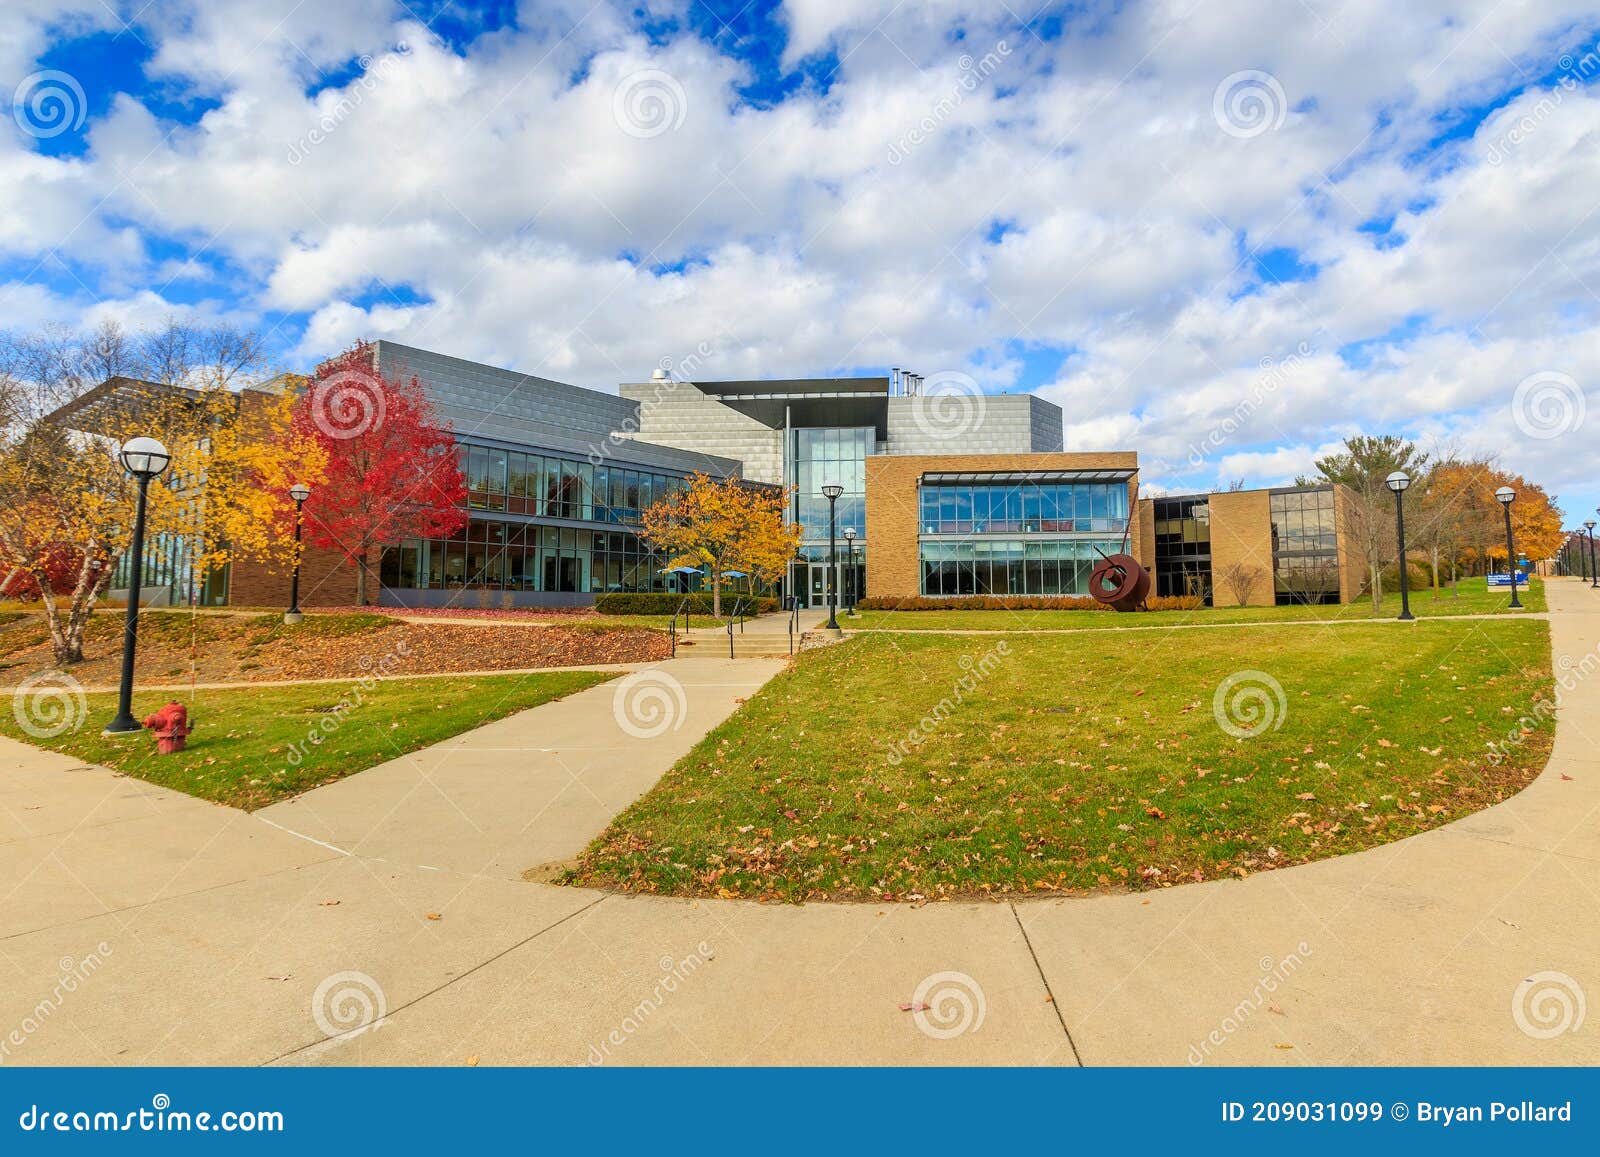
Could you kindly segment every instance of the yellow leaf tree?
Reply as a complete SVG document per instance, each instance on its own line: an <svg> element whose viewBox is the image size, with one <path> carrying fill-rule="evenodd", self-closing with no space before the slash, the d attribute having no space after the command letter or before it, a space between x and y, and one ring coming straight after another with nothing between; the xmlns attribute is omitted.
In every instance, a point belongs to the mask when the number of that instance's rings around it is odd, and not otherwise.
<svg viewBox="0 0 1600 1157"><path fill-rule="evenodd" d="M36 578L58 666L81 662L84 627L131 543L139 489L116 457L122 443L136 436L155 436L173 456L167 471L147 488L146 542L184 538L197 584L242 548L287 559L294 544L272 533L274 508L286 503L289 474L307 473L313 483L320 468L319 452L287 435L289 398L236 391L237 379L261 360L255 337L224 329L199 330L170 321L166 327L129 338L111 326L84 337L46 333L9 341L7 372L27 387L27 401L0 435L0 551L8 565ZM60 573L63 556L71 561L65 580Z"/></svg>
<svg viewBox="0 0 1600 1157"><path fill-rule="evenodd" d="M783 489L754 486L733 478L717 480L696 473L685 488L670 494L641 513L641 534L650 544L672 558L672 565L691 564L710 568L714 615L721 614L721 586L727 570L742 570L769 584L782 575L802 539L803 527L783 521L788 494Z"/></svg>

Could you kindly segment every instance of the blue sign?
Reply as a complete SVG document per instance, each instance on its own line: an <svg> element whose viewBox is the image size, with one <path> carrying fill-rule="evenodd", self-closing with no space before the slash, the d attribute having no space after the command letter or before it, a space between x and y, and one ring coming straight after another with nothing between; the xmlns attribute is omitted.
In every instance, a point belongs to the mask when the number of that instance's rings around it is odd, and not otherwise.
<svg viewBox="0 0 1600 1157"><path fill-rule="evenodd" d="M1510 588L1512 584L1512 576L1504 573L1491 573L1486 576L1488 588ZM1516 577L1516 585L1525 589L1529 584L1529 578L1526 574L1518 573Z"/></svg>
<svg viewBox="0 0 1600 1157"><path fill-rule="evenodd" d="M845 1137L850 1151L940 1157L997 1148L1049 1154L1135 1152L1158 1146L1180 1153L1415 1154L1593 1153L1600 1144L1600 1068L1553 1068L1015 1069L523 1069L499 1068L27 1069L0 1067L0 1140L7 1154L87 1152L483 1152L492 1147L510 1153L642 1152L651 1154L756 1149L765 1157L836 1151Z"/></svg>

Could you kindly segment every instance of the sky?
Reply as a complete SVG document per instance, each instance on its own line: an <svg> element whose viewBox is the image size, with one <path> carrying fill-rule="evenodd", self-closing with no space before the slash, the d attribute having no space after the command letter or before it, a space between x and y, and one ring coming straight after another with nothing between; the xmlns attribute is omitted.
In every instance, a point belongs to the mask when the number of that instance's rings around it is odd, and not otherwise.
<svg viewBox="0 0 1600 1157"><path fill-rule="evenodd" d="M1600 422L1600 4L1545 0L1030 3L1026 0L496 0L8 0L0 34L0 90L12 112L0 125L0 328L158 324L170 315L260 329L279 368L303 369L360 338L382 337L603 390L666 369L705 379L885 373L892 365L987 393L1034 392L1063 407L1067 450L1138 450L1149 492L1288 483L1351 433L1402 433L1431 447L1488 453L1559 497L1570 527L1600 504L1590 423Z"/></svg>

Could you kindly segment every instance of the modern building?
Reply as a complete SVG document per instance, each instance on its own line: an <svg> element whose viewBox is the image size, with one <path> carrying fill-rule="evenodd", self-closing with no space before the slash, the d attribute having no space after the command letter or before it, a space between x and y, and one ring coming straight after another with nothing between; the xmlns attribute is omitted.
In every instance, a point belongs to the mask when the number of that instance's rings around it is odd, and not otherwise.
<svg viewBox="0 0 1600 1157"><path fill-rule="evenodd" d="M379 601L389 605L583 606L603 592L678 590L683 582L639 534L639 513L697 473L790 491L788 517L805 528L802 543L781 588L805 605L821 604L832 590L889 600L970 595L1083 596L1097 560L1125 550L1153 569L1157 594L1195 594L1214 604L1349 600L1359 592L1361 576L1341 547L1343 492L1319 488L1140 498L1138 458L1134 452L1064 453L1062 411L1036 395L925 391L918 376L898 369L883 377L684 382L659 371L648 381L623 383L613 395L381 340L373 345L375 369L387 378L416 379L438 415L452 426L468 491L469 523L454 538L394 544L369 561L380 579ZM244 558L208 585L207 600L241 605L285 605L289 576ZM302 566L302 605L347 605L354 601L355 572L334 552L309 550ZM145 569L157 592L183 575L170 561L176 546L155 543ZM832 507L821 491L831 482L842 491ZM172 602L191 597L173 587Z"/></svg>
<svg viewBox="0 0 1600 1157"><path fill-rule="evenodd" d="M1349 490L1333 485L1162 496L1141 500L1138 507L1140 558L1152 571L1157 596L1198 596L1215 606L1346 603L1360 595L1364 576L1359 560L1346 547L1345 530L1352 520Z"/></svg>

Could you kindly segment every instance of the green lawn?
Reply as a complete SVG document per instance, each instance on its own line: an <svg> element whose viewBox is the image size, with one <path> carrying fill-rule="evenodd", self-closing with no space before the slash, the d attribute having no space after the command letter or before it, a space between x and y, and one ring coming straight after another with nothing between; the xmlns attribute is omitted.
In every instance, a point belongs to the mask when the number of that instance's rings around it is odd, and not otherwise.
<svg viewBox="0 0 1600 1157"><path fill-rule="evenodd" d="M86 695L87 713L72 712L82 726L54 738L34 738L23 732L15 711L0 714L0 733L203 798L252 810L373 766L495 720L606 681L613 676L602 672L553 672L548 674L437 678L202 690L188 703L195 729L183 754L158 755L149 732L112 740L99 733L115 714L115 694ZM141 720L173 696L163 693L135 694L134 715Z"/></svg>
<svg viewBox="0 0 1600 1157"><path fill-rule="evenodd" d="M1401 609L1398 593L1386 595L1380 611L1374 616L1369 598L1345 605L1208 608L1128 614L1094 610L978 611L860 611L855 619L841 618L846 630L1062 630L1152 627L1176 624L1224 624L1304 620L1354 621L1395 618ZM1481 578L1461 581L1456 595L1446 586L1436 598L1430 588L1413 594L1410 603L1414 616L1421 618L1500 613L1509 613L1509 591L1489 591ZM1520 598L1527 612L1542 612L1547 609L1544 584L1536 580L1531 589L1521 589Z"/></svg>
<svg viewBox="0 0 1600 1157"><path fill-rule="evenodd" d="M1243 874L1362 849L1430 828L1505 798L1525 785L1546 761L1553 728L1537 723L1502 764L1486 761L1486 744L1505 738L1536 699L1552 696L1548 634L1544 622L1435 621L1408 628L1370 625L1130 634L1109 648L1104 636L1081 634L987 637L870 634L804 655L712 733L589 847L570 880L633 891L803 900L814 898L891 899L1149 886ZM1242 738L1223 730L1213 704L1227 677L1255 669L1278 681L1282 698L1256 673L1234 690L1259 689L1272 716ZM1249 720L1225 694L1221 717L1236 729Z"/></svg>

